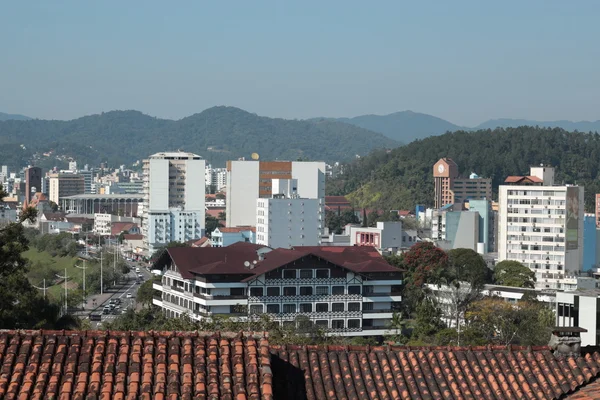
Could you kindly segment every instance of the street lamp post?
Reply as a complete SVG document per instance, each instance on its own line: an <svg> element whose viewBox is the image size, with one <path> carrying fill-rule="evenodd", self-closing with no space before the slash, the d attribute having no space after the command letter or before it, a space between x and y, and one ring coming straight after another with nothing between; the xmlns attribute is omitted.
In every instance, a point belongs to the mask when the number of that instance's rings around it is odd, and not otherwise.
<svg viewBox="0 0 600 400"><path fill-rule="evenodd" d="M68 308L67 298L68 294L68 281L67 268L65 268L65 275L63 276L56 274L57 277L61 279L64 279L64 288L65 292L64 303L64 313L67 314Z"/></svg>
<svg viewBox="0 0 600 400"><path fill-rule="evenodd" d="M87 268L85 264L85 258L83 261L83 267L82 267L75 265L76 268L84 270L83 271L83 309L85 309L86 303L86 270Z"/></svg>
<svg viewBox="0 0 600 400"><path fill-rule="evenodd" d="M31 285L35 288L43 291L43 295L45 299L46 297L46 292L47 288L46 285L46 281L44 277L43 281L43 285L44 286L40 287L33 285Z"/></svg>
<svg viewBox="0 0 600 400"><path fill-rule="evenodd" d="M100 262L100 293L102 296L103 292L103 258L101 242L101 236L99 236L99 242Z"/></svg>

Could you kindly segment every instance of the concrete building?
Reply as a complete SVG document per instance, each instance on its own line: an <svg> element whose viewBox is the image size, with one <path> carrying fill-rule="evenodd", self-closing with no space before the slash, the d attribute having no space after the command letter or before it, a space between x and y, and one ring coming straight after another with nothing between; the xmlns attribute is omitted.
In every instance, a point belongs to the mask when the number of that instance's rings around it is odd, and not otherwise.
<svg viewBox="0 0 600 400"><path fill-rule="evenodd" d="M12 223L17 221L18 212L15 204L11 204L2 202L0 202L0 226L3 226L7 224Z"/></svg>
<svg viewBox="0 0 600 400"><path fill-rule="evenodd" d="M433 166L434 186L434 208L439 209L447 204L462 203L467 200L471 199L492 201L492 186L490 178L482 178L473 172L468 179L459 178L459 171L458 166L451 158L442 158Z"/></svg>
<svg viewBox="0 0 600 400"><path fill-rule="evenodd" d="M144 236L145 246L149 254L153 253L155 249L172 241L185 242L203 237L205 224L205 188L203 176L205 169L205 161L199 156L191 153L177 152L165 152L152 155L143 163L144 176L143 180L144 198L142 229Z"/></svg>
<svg viewBox="0 0 600 400"><path fill-rule="evenodd" d="M37 167L30 167L25 170L25 178L26 186L24 196L25 194L25 198L24 203L29 204L35 194L42 191L42 172L41 168Z"/></svg>
<svg viewBox="0 0 600 400"><path fill-rule="evenodd" d="M49 176L49 200L57 204L60 204L60 199L66 197L83 194L85 190L84 177L76 174L66 174L60 173L58 174L53 174Z"/></svg>
<svg viewBox="0 0 600 400"><path fill-rule="evenodd" d="M370 246L374 247L380 251L392 252L396 252L403 247L403 237L402 222L377 222L376 227L370 227L350 226L350 244L353 246Z"/></svg>
<svg viewBox="0 0 600 400"><path fill-rule="evenodd" d="M211 245L214 247L225 247L238 242L256 243L256 227L218 227L211 233Z"/></svg>
<svg viewBox="0 0 600 400"><path fill-rule="evenodd" d="M82 214L88 214L103 213L133 217L141 215L140 206L144 199L143 194L82 194L80 195L70 196L62 198L60 205L62 209L75 213Z"/></svg>
<svg viewBox="0 0 600 400"><path fill-rule="evenodd" d="M595 197L595 209L596 225L599 229L600 227L600 194L596 194Z"/></svg>
<svg viewBox="0 0 600 400"><path fill-rule="evenodd" d="M299 180L293 179L273 179L272 188L272 198L260 198L256 200L256 243L273 248L290 248L296 246L316 246L320 244L322 233L322 203L320 199L310 199L302 197L297 190L299 186Z"/></svg>
<svg viewBox="0 0 600 400"><path fill-rule="evenodd" d="M583 227L584 205L584 188L577 186L554 186L554 168L532 166L530 176L509 176L499 188L498 261L513 260L520 262L535 271L538 288L563 289L564 280L580 273L583 269Z"/></svg>
<svg viewBox="0 0 600 400"><path fill-rule="evenodd" d="M87 194L91 194L95 193L94 186L94 172L91 170L83 169L85 170L80 170L76 173L84 177L84 193Z"/></svg>
<svg viewBox="0 0 600 400"><path fill-rule="evenodd" d="M584 214L583 231L583 271L587 271L594 270L597 266L599 257L598 251L600 251L600 234L599 229L596 224L596 218L595 214Z"/></svg>
<svg viewBox="0 0 600 400"><path fill-rule="evenodd" d="M467 248L482 254L485 253L485 244L481 242L480 227L480 214L476 211L462 211L464 210L453 211L453 205L449 205L437 211L433 211L432 228L432 238L437 245L445 250L461 248Z"/></svg>
<svg viewBox="0 0 600 400"><path fill-rule="evenodd" d="M272 180L277 179L297 179L298 183L297 191L302 198L309 199L318 199L321 219L324 219L325 179L325 162L281 161L227 161L227 174L226 223L227 227L242 226L250 226L256 224L256 200L260 198L272 198Z"/></svg>
<svg viewBox="0 0 600 400"><path fill-rule="evenodd" d="M497 212L493 210L491 201L485 200L470 200L465 204L470 212L477 212L479 215L479 238L478 243L483 243L484 251L483 253L493 253L497 252Z"/></svg>
<svg viewBox="0 0 600 400"><path fill-rule="evenodd" d="M271 249L247 243L238 243L225 247L187 248L169 248L152 267L164 271L161 283L154 283L153 288L160 293L160 298L154 298L153 304L161 308L168 317L177 318L186 314L197 320L222 315L243 319L267 313L275 322L284 326L296 327L301 323L307 323L323 329L329 334L348 336L361 336L384 335L389 330L388 324L393 314L400 307L401 297L402 273L390 264L372 247L298 247L291 249Z"/></svg>
<svg viewBox="0 0 600 400"><path fill-rule="evenodd" d="M600 290L595 289L579 290L572 292L556 292L556 310L557 326L562 327L580 327L588 330L581 333L582 346L595 346L600 345Z"/></svg>
<svg viewBox="0 0 600 400"><path fill-rule="evenodd" d="M4 165L0 166L0 183L5 183L9 176L9 170L7 165Z"/></svg>

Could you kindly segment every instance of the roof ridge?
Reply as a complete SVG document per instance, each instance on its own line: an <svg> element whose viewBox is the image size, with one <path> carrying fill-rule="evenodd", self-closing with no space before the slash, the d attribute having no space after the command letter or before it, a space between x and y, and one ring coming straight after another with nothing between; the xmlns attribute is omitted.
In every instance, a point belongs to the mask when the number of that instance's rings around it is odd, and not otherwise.
<svg viewBox="0 0 600 400"><path fill-rule="evenodd" d="M490 344L481 346L412 346L389 344L381 345L316 345L312 344L300 345L286 344L288 345L270 345L270 348L275 350L284 349L294 350L329 351L361 352L382 351L446 351L450 352L455 351L469 351L473 352L486 351L522 351L531 352L548 351L552 349L547 345L539 346L503 345L494 345Z"/></svg>
<svg viewBox="0 0 600 400"><path fill-rule="evenodd" d="M0 329L0 335L39 336L71 336L94 337L163 337L171 338L174 337L194 337L217 338L231 339L240 338L268 339L268 331L251 331L229 332L213 331L215 332L194 330L195 331L139 331L99 330L51 330L41 329L37 330L29 329Z"/></svg>

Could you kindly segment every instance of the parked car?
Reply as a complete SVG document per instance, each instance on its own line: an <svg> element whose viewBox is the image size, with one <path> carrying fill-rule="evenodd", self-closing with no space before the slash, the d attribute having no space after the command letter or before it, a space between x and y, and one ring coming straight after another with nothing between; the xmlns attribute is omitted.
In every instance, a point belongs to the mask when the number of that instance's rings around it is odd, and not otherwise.
<svg viewBox="0 0 600 400"><path fill-rule="evenodd" d="M100 313L91 313L89 317L90 321L101 321L101 317L102 318Z"/></svg>
<svg viewBox="0 0 600 400"><path fill-rule="evenodd" d="M126 297L129 298L127 299L132 298L132 296L130 292L127 292Z"/></svg>

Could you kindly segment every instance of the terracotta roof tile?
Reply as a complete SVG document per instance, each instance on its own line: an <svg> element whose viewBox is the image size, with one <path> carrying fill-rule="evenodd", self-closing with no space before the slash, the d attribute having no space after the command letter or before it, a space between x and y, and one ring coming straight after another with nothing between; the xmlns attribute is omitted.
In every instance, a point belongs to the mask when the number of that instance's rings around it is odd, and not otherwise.
<svg viewBox="0 0 600 400"><path fill-rule="evenodd" d="M600 372L600 353L595 352L584 357L562 357L553 355L548 347L537 348L489 346L462 348L417 348L378 346L369 347L349 346L271 346L272 364L274 369L273 386L275 398L298 399L492 399L600 399L600 384L592 383Z"/></svg>
<svg viewBox="0 0 600 400"><path fill-rule="evenodd" d="M129 332L0 331L0 399L99 399L185 399L208 398L214 394L217 398L246 399L255 398L269 400L273 398L269 348L266 339L257 340L251 336L227 334L207 336L192 332Z"/></svg>
<svg viewBox="0 0 600 400"><path fill-rule="evenodd" d="M535 176L509 176L505 179L505 183L525 183L523 182L532 183L541 183L544 181L543 180Z"/></svg>

